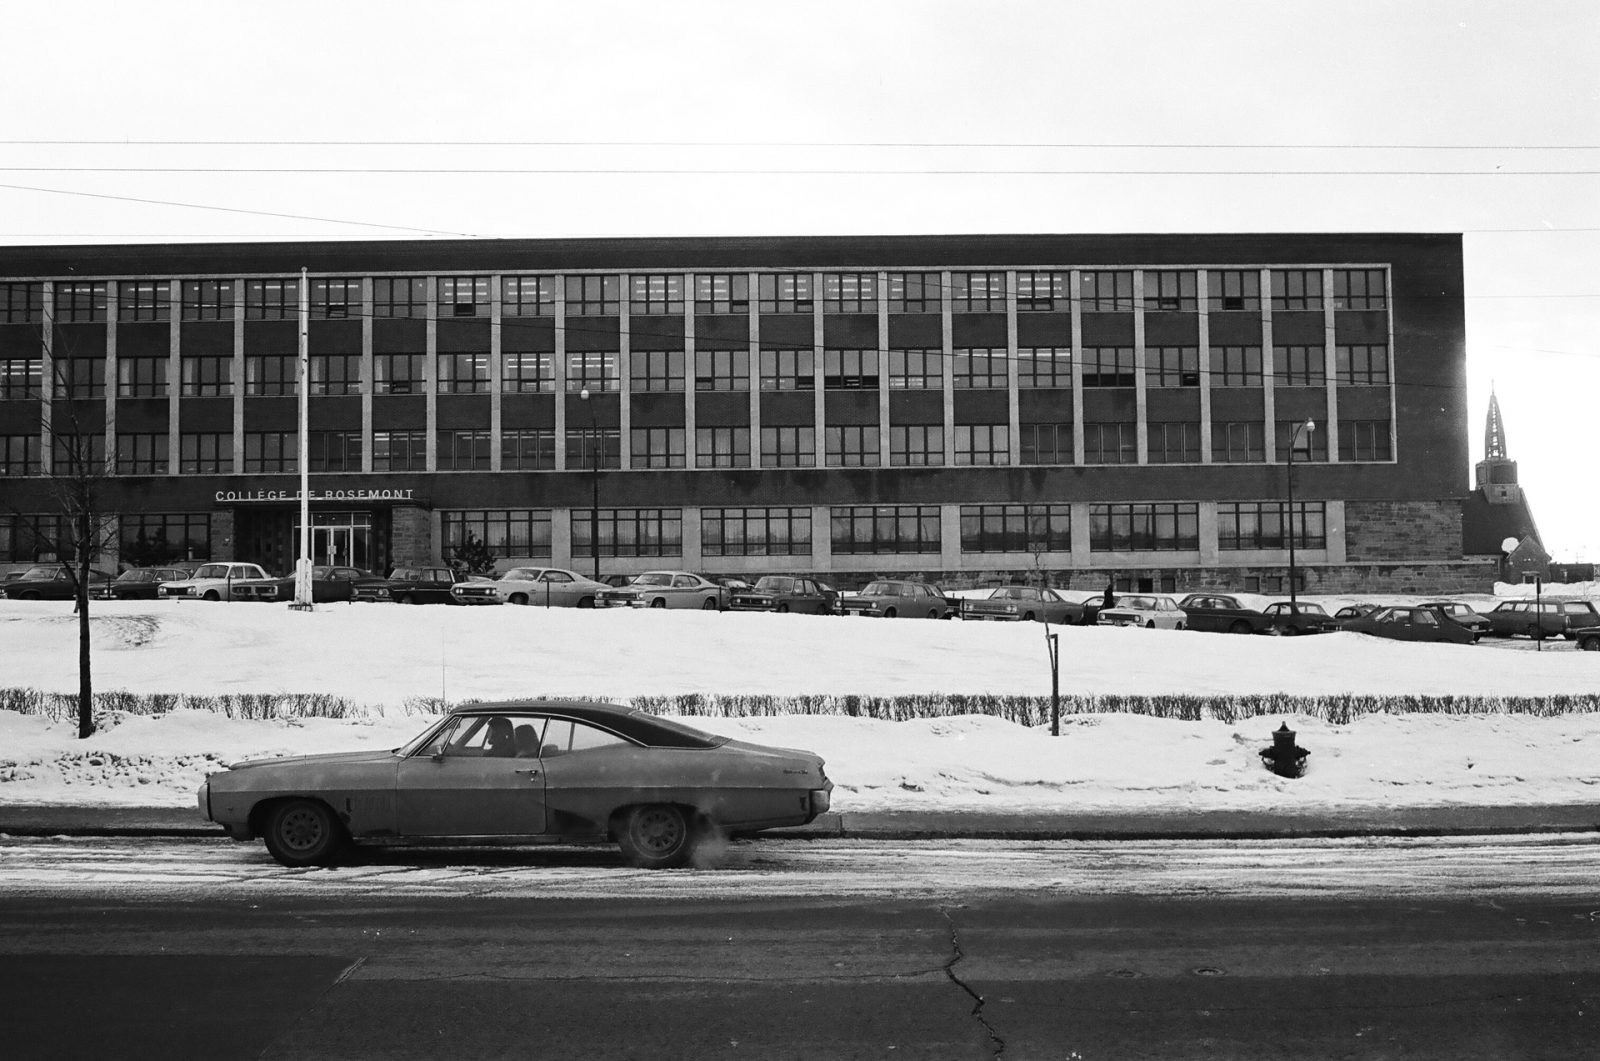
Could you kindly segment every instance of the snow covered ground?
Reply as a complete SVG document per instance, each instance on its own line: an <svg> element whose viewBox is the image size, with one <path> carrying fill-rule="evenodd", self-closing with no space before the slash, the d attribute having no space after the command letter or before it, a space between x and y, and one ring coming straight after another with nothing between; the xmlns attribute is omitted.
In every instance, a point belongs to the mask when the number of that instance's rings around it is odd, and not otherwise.
<svg viewBox="0 0 1600 1061"><path fill-rule="evenodd" d="M434 717L416 710L416 700L553 696L622 697L687 693L847 694L1002 693L1049 696L1051 680L1043 628L1033 625L702 613L329 605L298 614L283 606L184 602L98 602L93 606L96 689L201 694L326 691L370 706L356 719L231 720L202 710L100 719L101 733L79 742L73 722L0 711L0 803L182 806L208 771L245 757L399 745ZM1562 715L1373 715L1342 726L1297 716L1191 722L1117 714L1066 715L1060 735L981 715L901 722L839 716L689 719L702 728L764 743L808 747L826 756L837 810L1019 811L1306 808L1600 802L1600 712ZM1149 630L1059 627L1063 693L1387 693L1539 696L1600 693L1600 654L1577 652L1570 643L1486 642L1475 646L1409 645L1345 633L1294 639ZM77 631L69 604L0 601L0 686L69 692L76 688ZM1305 778L1286 780L1264 771L1256 754L1284 722L1311 753Z"/></svg>

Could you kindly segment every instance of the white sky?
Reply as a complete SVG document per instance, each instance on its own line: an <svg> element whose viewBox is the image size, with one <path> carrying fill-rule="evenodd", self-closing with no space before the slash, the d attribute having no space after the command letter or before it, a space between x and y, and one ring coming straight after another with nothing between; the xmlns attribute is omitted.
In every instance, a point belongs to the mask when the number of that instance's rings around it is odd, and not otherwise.
<svg viewBox="0 0 1600 1061"><path fill-rule="evenodd" d="M1133 7L1089 3L813 2L802 5L613 3L273 4L164 3L153 8L95 1L9 10L0 91L11 103L0 149L0 244L250 239L1025 232L1444 231L1465 233L1470 450L1476 461L1492 382L1541 532L1557 559L1600 560L1600 528L1589 484L1600 369L1600 9L1589 0L1533 3L1244 0L1221 6L1154 0Z"/></svg>

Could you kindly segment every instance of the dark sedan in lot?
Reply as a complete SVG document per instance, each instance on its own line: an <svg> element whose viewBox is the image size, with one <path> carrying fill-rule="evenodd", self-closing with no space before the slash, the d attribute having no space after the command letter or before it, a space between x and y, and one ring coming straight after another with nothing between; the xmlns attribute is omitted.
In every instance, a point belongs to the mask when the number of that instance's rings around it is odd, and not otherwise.
<svg viewBox="0 0 1600 1061"><path fill-rule="evenodd" d="M384 586L389 598L401 604L458 603L452 595L452 588L459 582L467 581L470 576L448 566L407 566L393 568Z"/></svg>
<svg viewBox="0 0 1600 1061"><path fill-rule="evenodd" d="M97 599L112 600L157 600L160 583L181 580L189 577L191 572L185 568L165 567L131 568L121 573L115 580L100 584L93 593Z"/></svg>
<svg viewBox="0 0 1600 1061"><path fill-rule="evenodd" d="M962 599L960 615L963 620L1016 621L1036 621L1061 625L1075 625L1084 622L1085 608L1083 604L1067 600L1053 589L1028 586L1002 586L993 590L987 597Z"/></svg>
<svg viewBox="0 0 1600 1061"><path fill-rule="evenodd" d="M0 583L7 598L15 600L42 600L63 601L75 599L76 593L76 569L63 564L48 564L29 568L16 578ZM99 570L90 570L88 591L92 597L99 592L100 587L113 581L113 575Z"/></svg>
<svg viewBox="0 0 1600 1061"><path fill-rule="evenodd" d="M1242 634L1268 632L1273 622L1262 610L1251 606L1236 596L1216 593L1193 593L1179 601L1179 607L1187 614L1187 628L1193 630Z"/></svg>
<svg viewBox="0 0 1600 1061"><path fill-rule="evenodd" d="M1416 606L1429 609L1472 631L1475 637L1481 636L1489 631L1489 623L1487 619L1468 604L1458 601L1425 601Z"/></svg>
<svg viewBox="0 0 1600 1061"><path fill-rule="evenodd" d="M1489 624L1488 633L1495 636L1527 636L1538 639L1560 635L1575 640L1583 629L1600 627L1600 612L1592 602L1585 600L1515 600L1502 602L1485 616Z"/></svg>
<svg viewBox="0 0 1600 1061"><path fill-rule="evenodd" d="M735 590L731 593L728 608L734 611L765 611L781 613L832 614L836 611L839 593L831 587L810 578L793 576L762 576L753 587Z"/></svg>
<svg viewBox="0 0 1600 1061"><path fill-rule="evenodd" d="M822 758L811 752L763 746L718 736L626 706L585 701L529 700L458 707L401 748L245 761L209 776L197 792L201 814L239 841L261 837L273 858L289 867L333 864L351 843L453 842L532 843L616 842L629 863L649 869L685 866L705 842L719 835L806 824L829 808L831 789Z"/></svg>
<svg viewBox="0 0 1600 1061"><path fill-rule="evenodd" d="M1269 632L1288 636L1335 632L1342 628L1341 622L1330 615L1318 604L1301 601L1296 603L1278 602L1268 605L1263 611L1270 621Z"/></svg>
<svg viewBox="0 0 1600 1061"><path fill-rule="evenodd" d="M905 580L877 580L867 584L859 593L843 596L840 606L842 614L884 617L950 618L959 613L959 602L947 597L939 587L930 583Z"/></svg>
<svg viewBox="0 0 1600 1061"><path fill-rule="evenodd" d="M1342 628L1347 631L1403 641L1471 644L1477 641L1479 635L1435 608L1424 606L1389 606L1379 608L1364 617L1346 620Z"/></svg>
<svg viewBox="0 0 1600 1061"><path fill-rule="evenodd" d="M356 568L336 566L313 566L312 571L312 603L352 601L356 598L357 587L364 584L374 587L384 586L387 582L382 577ZM233 600L240 601L288 602L295 598L296 580L293 575L278 578L235 582L232 589Z"/></svg>

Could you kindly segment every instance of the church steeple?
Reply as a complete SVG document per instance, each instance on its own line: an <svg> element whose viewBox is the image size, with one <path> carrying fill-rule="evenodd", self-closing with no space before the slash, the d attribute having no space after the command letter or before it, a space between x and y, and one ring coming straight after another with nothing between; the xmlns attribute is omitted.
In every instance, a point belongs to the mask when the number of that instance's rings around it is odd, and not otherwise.
<svg viewBox="0 0 1600 1061"><path fill-rule="evenodd" d="M1508 459L1508 454L1501 414L1495 394L1491 391L1485 431L1485 460Z"/></svg>
<svg viewBox="0 0 1600 1061"><path fill-rule="evenodd" d="M1485 456L1476 466L1476 488L1483 491L1490 504L1504 504L1520 500L1517 465L1508 455L1504 427L1497 398L1491 390L1485 429Z"/></svg>

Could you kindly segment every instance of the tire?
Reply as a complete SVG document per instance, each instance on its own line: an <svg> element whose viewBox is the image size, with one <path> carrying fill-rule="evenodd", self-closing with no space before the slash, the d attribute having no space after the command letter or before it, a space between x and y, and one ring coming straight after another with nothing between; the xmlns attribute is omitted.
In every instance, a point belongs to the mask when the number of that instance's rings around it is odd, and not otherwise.
<svg viewBox="0 0 1600 1061"><path fill-rule="evenodd" d="M775 609L777 613L787 613L791 610L787 603L779 603Z"/></svg>
<svg viewBox="0 0 1600 1061"><path fill-rule="evenodd" d="M1154 629L1155 625L1153 620L1148 620L1145 625L1145 629Z"/></svg>
<svg viewBox="0 0 1600 1061"><path fill-rule="evenodd" d="M401 594L394 597L395 602L403 605L417 603L414 597L409 594Z"/></svg>
<svg viewBox="0 0 1600 1061"><path fill-rule="evenodd" d="M309 799L291 799L278 804L268 814L263 839L269 854L282 865L293 868L333 865L343 851L347 838L343 828L325 803Z"/></svg>
<svg viewBox="0 0 1600 1061"><path fill-rule="evenodd" d="M1186 626L1185 622L1180 620L1175 627L1176 630L1184 630Z"/></svg>
<svg viewBox="0 0 1600 1061"><path fill-rule="evenodd" d="M593 609L595 606L595 599L591 596L586 596L579 599L575 607L582 609Z"/></svg>
<svg viewBox="0 0 1600 1061"><path fill-rule="evenodd" d="M20 594L18 599L32 601L38 601L42 599L41 594L35 591L31 591Z"/></svg>
<svg viewBox="0 0 1600 1061"><path fill-rule="evenodd" d="M516 605L529 605L529 599L527 595L523 593L514 593L509 598L509 603Z"/></svg>
<svg viewBox="0 0 1600 1061"><path fill-rule="evenodd" d="M1022 621L1027 622L1034 621L1036 617L1034 613L1028 612L1022 616Z"/></svg>
<svg viewBox="0 0 1600 1061"><path fill-rule="evenodd" d="M219 594L215 591L209 591L204 594L203 599L212 602L219 602L221 599Z"/></svg>
<svg viewBox="0 0 1600 1061"><path fill-rule="evenodd" d="M885 610L884 615L885 618L893 618L897 616L897 610L892 607Z"/></svg>
<svg viewBox="0 0 1600 1061"><path fill-rule="evenodd" d="M1600 633L1590 633L1582 636L1578 639L1577 646L1578 650L1583 651L1600 651Z"/></svg>
<svg viewBox="0 0 1600 1061"><path fill-rule="evenodd" d="M670 804L646 804L628 808L620 814L616 827L617 840L622 853L629 864L639 868L660 869L680 867L688 863L693 854L698 838L697 824L684 808Z"/></svg>
<svg viewBox="0 0 1600 1061"><path fill-rule="evenodd" d="M649 606L654 609L664 609L666 606L666 602L664 598L657 598L652 600Z"/></svg>
<svg viewBox="0 0 1600 1061"><path fill-rule="evenodd" d="M1251 634L1251 625L1246 620L1235 620L1228 628L1228 632L1234 634Z"/></svg>
<svg viewBox="0 0 1600 1061"><path fill-rule="evenodd" d="M939 610L935 609L928 612L927 618L932 619L936 619L940 618Z"/></svg>
<svg viewBox="0 0 1600 1061"><path fill-rule="evenodd" d="M1531 624L1526 631L1528 637L1535 640L1541 640L1545 637L1542 627L1537 624Z"/></svg>
<svg viewBox="0 0 1600 1061"><path fill-rule="evenodd" d="M707 611L719 611L721 610L716 599L712 598L707 598L702 605L702 610Z"/></svg>

